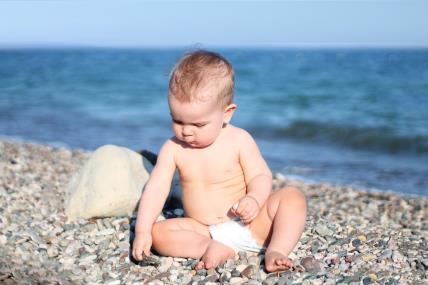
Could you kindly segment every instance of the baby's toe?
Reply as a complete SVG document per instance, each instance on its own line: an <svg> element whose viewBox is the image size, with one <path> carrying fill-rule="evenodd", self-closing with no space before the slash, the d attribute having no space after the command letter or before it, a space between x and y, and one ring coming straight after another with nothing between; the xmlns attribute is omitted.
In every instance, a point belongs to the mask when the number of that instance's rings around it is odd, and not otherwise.
<svg viewBox="0 0 428 285"><path fill-rule="evenodd" d="M216 261L212 258L205 258L204 263L205 270L206 269L210 269L216 267Z"/></svg>
<svg viewBox="0 0 428 285"><path fill-rule="evenodd" d="M277 260L277 264L281 266L281 268L286 269L290 268L292 267L292 263L291 260L290 260L286 258L282 258Z"/></svg>
<svg viewBox="0 0 428 285"><path fill-rule="evenodd" d="M204 268L205 266L204 262L203 261L199 261L195 266L195 270L199 270Z"/></svg>

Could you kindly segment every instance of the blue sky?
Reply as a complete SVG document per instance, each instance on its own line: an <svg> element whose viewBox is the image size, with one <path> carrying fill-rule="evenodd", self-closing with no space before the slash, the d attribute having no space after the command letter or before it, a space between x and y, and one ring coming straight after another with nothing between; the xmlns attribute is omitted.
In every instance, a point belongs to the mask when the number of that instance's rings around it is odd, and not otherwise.
<svg viewBox="0 0 428 285"><path fill-rule="evenodd" d="M164 46L186 46L200 44L207 46L389 46L428 47L428 0L367 0L353 1L349 0L333 1L322 0L312 1L128 1L75 1L71 0L51 1L34 1L0 1L0 47L19 46L53 46L57 45L119 47Z"/></svg>

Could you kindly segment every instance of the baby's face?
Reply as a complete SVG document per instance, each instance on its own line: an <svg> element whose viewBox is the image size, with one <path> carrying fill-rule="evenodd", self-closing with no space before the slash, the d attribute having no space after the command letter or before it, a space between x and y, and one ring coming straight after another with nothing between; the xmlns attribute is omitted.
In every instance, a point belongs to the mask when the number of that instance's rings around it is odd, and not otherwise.
<svg viewBox="0 0 428 285"><path fill-rule="evenodd" d="M172 128L177 139L185 143L191 147L200 148L206 147L212 144L216 139L220 133L223 126L225 115L224 109L213 99L208 99L204 101L186 102L180 102L175 97L170 95L169 100L170 113L172 118Z"/></svg>

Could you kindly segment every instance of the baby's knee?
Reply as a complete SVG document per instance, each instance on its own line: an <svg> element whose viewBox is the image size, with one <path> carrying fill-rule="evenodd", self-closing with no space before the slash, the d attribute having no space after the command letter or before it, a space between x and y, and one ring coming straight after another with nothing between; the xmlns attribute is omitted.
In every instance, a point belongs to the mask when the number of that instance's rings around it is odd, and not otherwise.
<svg viewBox="0 0 428 285"><path fill-rule="evenodd" d="M156 246L156 244L163 242L168 236L168 225L164 221L160 221L155 223L154 223L152 227L152 237L153 245Z"/></svg>
<svg viewBox="0 0 428 285"><path fill-rule="evenodd" d="M280 203L283 202L294 207L301 208L304 210L306 209L306 199L304 194L302 191L295 187L284 187L276 192L280 201Z"/></svg>

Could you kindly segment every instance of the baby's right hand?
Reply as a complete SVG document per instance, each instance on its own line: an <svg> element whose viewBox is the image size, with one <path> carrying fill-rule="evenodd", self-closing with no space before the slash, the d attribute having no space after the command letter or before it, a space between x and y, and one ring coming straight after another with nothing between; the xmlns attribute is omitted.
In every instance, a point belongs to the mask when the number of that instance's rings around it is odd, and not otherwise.
<svg viewBox="0 0 428 285"><path fill-rule="evenodd" d="M133 244L133 249L132 254L134 258L138 261L140 261L143 259L143 255L148 256L150 255L150 251L152 244L152 237L151 233L147 232L148 233L144 232L145 233L135 233L135 238Z"/></svg>

